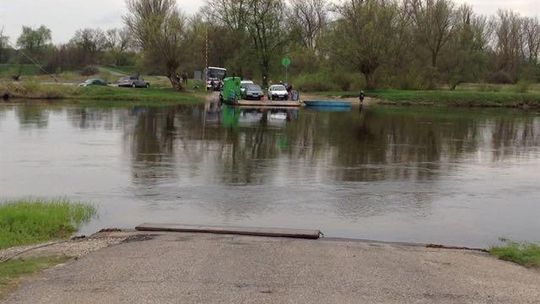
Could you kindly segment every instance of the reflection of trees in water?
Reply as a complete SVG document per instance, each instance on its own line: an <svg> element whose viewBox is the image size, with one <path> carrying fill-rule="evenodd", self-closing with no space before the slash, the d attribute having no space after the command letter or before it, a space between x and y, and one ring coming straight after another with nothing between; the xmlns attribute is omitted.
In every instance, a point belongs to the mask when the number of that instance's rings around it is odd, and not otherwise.
<svg viewBox="0 0 540 304"><path fill-rule="evenodd" d="M492 129L491 142L493 146L493 160L499 161L509 157L521 157L527 155L528 148L540 146L540 121L530 116L526 116L519 119L512 117L501 117L494 120Z"/></svg>
<svg viewBox="0 0 540 304"><path fill-rule="evenodd" d="M49 113L49 109L45 106L39 104L35 105L25 104L26 105L16 107L16 111L19 121L20 125L24 128L48 128Z"/></svg>
<svg viewBox="0 0 540 304"><path fill-rule="evenodd" d="M72 117L71 122L73 126L82 129L100 129L111 130L119 128L122 126L125 117L128 111L127 109L118 109L96 108L72 107L74 108L68 108L67 112L70 117Z"/></svg>
<svg viewBox="0 0 540 304"><path fill-rule="evenodd" d="M223 126L216 122L216 117L211 117L212 122L206 125L206 112L203 107L179 107L175 108L131 110L126 127L125 141L132 154L131 163L134 181L148 187L137 187L138 195L158 195L163 199L174 200L176 192L188 191L180 194L188 200L208 199L208 204L229 216L258 213L267 208L268 191L279 191L284 184L287 190L296 183L335 181L344 182L344 196L329 197L338 214L356 216L406 209L421 216L427 212L431 199L431 183L437 182L440 176L448 175L460 161L479 150L494 147L496 155L499 147L518 145L525 151L525 147L538 146L539 119L500 118L491 116L457 115L434 115L430 113L416 113L414 109L401 111L368 109L360 113L319 113L304 111L281 127L269 126L267 114L260 116L260 121L227 124ZM265 198L260 202L254 202L251 196L239 198L229 185L251 185L255 191L262 191ZM372 183L358 184L358 182L390 181L375 189ZM415 182L414 189L401 189L403 182ZM511 151L503 149L506 157L512 157ZM491 138L498 141L486 141L486 134ZM218 195L212 191L222 191Z"/></svg>
<svg viewBox="0 0 540 304"><path fill-rule="evenodd" d="M147 110L137 114L137 121L132 142L135 161L158 165L164 157L169 162L176 146L176 159L190 163L192 170L211 170L216 172L214 179L227 184L260 184L270 179L277 172L271 161L285 158L290 161L306 161L311 166L324 171L327 178L343 181L367 181L391 179L435 180L437 176L451 170L460 159L487 146L484 139L486 132L492 134L495 157L501 153L509 157L529 146L538 145L538 120L512 117L494 118L490 116L458 115L445 115L440 113L422 112L416 113L414 109L397 111L381 109L368 109L362 112L335 113L303 112L281 128L274 128L268 124L267 113L258 116L253 113L242 112L238 117L260 117L260 121L222 127L218 125L203 126L205 108L199 107L190 108L180 107L175 109ZM522 148L500 149L517 146ZM212 163L212 168L208 168L208 162Z"/></svg>
<svg viewBox="0 0 540 304"><path fill-rule="evenodd" d="M4 119L5 121L6 115L7 117L7 112L12 110L12 107L8 106L0 105L0 124Z"/></svg>
<svg viewBox="0 0 540 304"><path fill-rule="evenodd" d="M152 107L147 109L134 109L132 113L134 120L132 127L128 129L128 133L125 138L130 142L132 158L132 171L134 179L139 182L152 184L158 178L175 178L177 175L174 169L175 166L173 161L174 145L173 141L175 128L174 124L175 114L174 110L163 111Z"/></svg>

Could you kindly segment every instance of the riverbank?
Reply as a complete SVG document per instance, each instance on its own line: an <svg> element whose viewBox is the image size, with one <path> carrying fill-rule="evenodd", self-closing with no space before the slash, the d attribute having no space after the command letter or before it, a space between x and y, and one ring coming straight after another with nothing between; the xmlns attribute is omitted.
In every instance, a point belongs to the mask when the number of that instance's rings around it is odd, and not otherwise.
<svg viewBox="0 0 540 304"><path fill-rule="evenodd" d="M169 303L173 298L184 303L286 303L291 302L314 303L410 303L414 302L441 303L465 302L470 303L534 303L540 296L540 271L521 267L515 264L498 260L484 252L430 248L409 245L332 239L308 240L186 233L150 233L114 231L101 233L88 239L74 240L80 246L86 242L96 242L101 238L113 240L108 246L46 271L36 280L26 281L21 288L9 297L5 303L131 303L138 302ZM54 253L53 248L40 248L42 256Z"/></svg>
<svg viewBox="0 0 540 304"><path fill-rule="evenodd" d="M366 91L366 96L372 99L372 103L387 105L411 105L434 106L469 107L487 107L510 108L540 108L540 91L519 92L510 90L500 91L457 90L453 91L449 90L427 90L423 91L415 90L399 90L390 89L386 90L380 90ZM324 96L329 98L352 99L358 99L358 92L339 92L317 92L306 95L313 95Z"/></svg>
<svg viewBox="0 0 540 304"><path fill-rule="evenodd" d="M150 105L161 105L166 106L180 104L195 104L205 102L205 93L198 91L179 92L169 88L155 87L140 89L112 87L111 86L103 87L98 86L88 87L80 87L69 84L44 84L36 82L27 82L15 83L12 82L8 83L0 83L0 97L7 99L32 100L36 99L41 100L68 100L83 104L109 105L137 105L141 106Z"/></svg>

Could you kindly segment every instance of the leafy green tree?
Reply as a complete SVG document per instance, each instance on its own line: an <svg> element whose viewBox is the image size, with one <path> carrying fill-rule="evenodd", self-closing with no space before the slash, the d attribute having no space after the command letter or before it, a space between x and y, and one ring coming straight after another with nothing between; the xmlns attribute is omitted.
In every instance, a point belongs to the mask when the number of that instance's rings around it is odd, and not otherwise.
<svg viewBox="0 0 540 304"><path fill-rule="evenodd" d="M461 83L466 82L473 82L483 78L486 71L487 61L487 55L489 39L488 23L486 17L475 15L471 7L467 5L462 5L456 12L456 25L455 34L449 44L448 51L443 58L447 64L447 69L448 81L452 90Z"/></svg>
<svg viewBox="0 0 540 304"><path fill-rule="evenodd" d="M127 4L129 12L124 18L125 24L130 30L136 44L142 51L144 60L146 65L158 67L168 78L173 88L180 90L184 89L183 84L177 76L180 72L179 69L186 59L186 53L187 45L186 41L187 19L178 9L175 0L127 0Z"/></svg>
<svg viewBox="0 0 540 304"><path fill-rule="evenodd" d="M47 50L52 47L52 37L51 30L43 25L42 24L39 28L35 29L25 26L22 27L22 31L21 35L17 38L17 46L20 50L24 52L25 57L27 61L42 60L46 54Z"/></svg>
<svg viewBox="0 0 540 304"><path fill-rule="evenodd" d="M243 67L253 56L260 73L263 86L267 86L270 78L270 73L273 63L278 62L289 39L288 33L285 29L285 24L286 18L285 14L286 8L285 2L281 0L219 0L217 1L209 1L205 9L208 18L212 20L217 20L228 27L232 33L236 48L235 52L242 53L242 49L247 50L254 55L243 53L243 57L236 57L240 61L235 65ZM239 74L244 74L242 70Z"/></svg>
<svg viewBox="0 0 540 304"><path fill-rule="evenodd" d="M7 50L9 46L9 37L4 35L4 29L2 28L0 28L0 63L6 62L7 60L7 54L8 54Z"/></svg>
<svg viewBox="0 0 540 304"><path fill-rule="evenodd" d="M341 17L334 24L333 32L331 36L332 50L333 55L345 66L355 69L363 74L365 78L367 87L371 89L376 87L375 73L380 66L390 61L394 51L397 39L396 34L398 33L397 22L399 14L397 5L394 1L378 0L349 0L336 8Z"/></svg>

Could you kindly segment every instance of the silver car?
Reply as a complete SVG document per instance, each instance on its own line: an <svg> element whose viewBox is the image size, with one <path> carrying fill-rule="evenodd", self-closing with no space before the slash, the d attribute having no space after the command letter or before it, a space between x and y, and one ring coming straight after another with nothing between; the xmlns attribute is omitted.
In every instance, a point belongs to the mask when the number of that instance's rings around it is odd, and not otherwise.
<svg viewBox="0 0 540 304"><path fill-rule="evenodd" d="M243 93L243 98L245 99L249 99L260 100L263 98L264 94L260 86L255 84L247 84L243 86L245 89Z"/></svg>
<svg viewBox="0 0 540 304"><path fill-rule="evenodd" d="M123 87L142 88L148 88L150 87L150 83L139 77L135 76L132 76L128 77L123 77L119 79L118 84L119 87Z"/></svg>

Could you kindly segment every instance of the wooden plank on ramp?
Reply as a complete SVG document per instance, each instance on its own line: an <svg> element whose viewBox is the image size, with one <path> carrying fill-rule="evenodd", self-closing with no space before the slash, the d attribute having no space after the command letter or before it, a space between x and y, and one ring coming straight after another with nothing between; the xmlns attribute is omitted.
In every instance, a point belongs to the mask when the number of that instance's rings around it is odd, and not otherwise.
<svg viewBox="0 0 540 304"><path fill-rule="evenodd" d="M221 234L246 235L251 236L276 237L312 239L318 239L321 234L320 230L297 229L279 228L246 227L207 226L199 225L167 224L144 223L134 228L139 231L154 231L177 232L202 233Z"/></svg>

